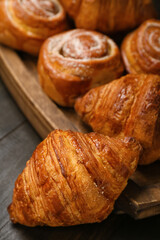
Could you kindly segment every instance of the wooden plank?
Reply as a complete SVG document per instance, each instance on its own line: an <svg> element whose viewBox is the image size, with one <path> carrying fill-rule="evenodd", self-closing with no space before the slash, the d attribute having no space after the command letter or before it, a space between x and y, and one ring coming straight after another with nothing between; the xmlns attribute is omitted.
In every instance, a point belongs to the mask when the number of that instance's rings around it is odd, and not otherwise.
<svg viewBox="0 0 160 240"><path fill-rule="evenodd" d="M77 130L74 126L65 116L59 108L44 94L39 85L32 74L27 69L19 57L15 52L8 48L0 45L0 73L7 87L13 96L19 106L34 127L38 131L42 138L46 137L47 134L54 129L58 128L63 129L68 129Z"/></svg>
<svg viewBox="0 0 160 240"><path fill-rule="evenodd" d="M1 139L20 124L24 121L24 117L22 113L21 113L13 100L4 88L4 86L1 80L0 81L0 108L1 112L0 117L0 139Z"/></svg>
<svg viewBox="0 0 160 240"><path fill-rule="evenodd" d="M119 198L116 203L116 207L126 213L130 215L134 218L137 219L141 219L160 214L160 185L158 184L142 187L138 187L133 181L129 181L129 183L124 191Z"/></svg>
<svg viewBox="0 0 160 240"><path fill-rule="evenodd" d="M16 179L19 174L23 169L25 166L26 162L30 157L36 146L41 140L40 138L29 125L26 121L25 123L24 123L14 130L4 138L0 140L0 154L1 158L0 177L0 204L1 208L0 215L0 229L9 221L9 217L7 211L7 206L10 204L14 186L14 183Z"/></svg>
<svg viewBox="0 0 160 240"><path fill-rule="evenodd" d="M136 219L138 218L139 219L153 215L155 215L160 214L160 161L159 161L147 166L140 166L138 167L136 172L135 173L131 178L127 187L124 191L122 195L120 197L117 202L118 209L122 208L121 209L132 216Z"/></svg>

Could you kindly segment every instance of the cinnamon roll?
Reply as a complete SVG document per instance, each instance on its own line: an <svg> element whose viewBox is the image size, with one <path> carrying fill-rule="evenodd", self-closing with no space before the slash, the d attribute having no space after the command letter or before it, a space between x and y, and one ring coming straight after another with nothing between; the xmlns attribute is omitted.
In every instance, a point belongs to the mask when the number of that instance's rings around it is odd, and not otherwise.
<svg viewBox="0 0 160 240"><path fill-rule="evenodd" d="M119 31L126 30L137 26L146 20L155 17L156 13L153 5L152 0L94 0L89 0L91 1L83 0L60 0L66 10L69 14L74 20L77 27L82 28L93 30L97 30L108 33L113 33Z"/></svg>
<svg viewBox="0 0 160 240"><path fill-rule="evenodd" d="M50 38L45 41L40 51L38 65L38 69L41 86L50 98L51 97L57 104L64 106L73 106L76 98L86 92L91 88L105 83L110 81L121 75L123 71L123 66L119 50L116 44L111 39L104 35L93 31L88 31L80 29L76 29L59 34Z"/></svg>
<svg viewBox="0 0 160 240"><path fill-rule="evenodd" d="M156 20L152 19L145 22L136 30L128 35L127 35L122 44L122 54L125 65L128 72L133 73L151 73L160 75L160 20Z"/></svg>
<svg viewBox="0 0 160 240"><path fill-rule="evenodd" d="M37 55L41 46L43 41L48 37L63 31L66 27L66 16L64 10L60 4L57 0L0 0L0 42L6 45L16 49L25 51L32 54Z"/></svg>

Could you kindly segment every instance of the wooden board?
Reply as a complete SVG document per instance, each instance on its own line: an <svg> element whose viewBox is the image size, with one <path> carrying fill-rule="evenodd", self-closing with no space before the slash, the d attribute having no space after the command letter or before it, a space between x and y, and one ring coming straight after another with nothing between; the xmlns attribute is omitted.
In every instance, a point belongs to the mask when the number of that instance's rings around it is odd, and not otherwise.
<svg viewBox="0 0 160 240"><path fill-rule="evenodd" d="M38 80L36 65L37 59L26 54L18 54L14 51L4 46L0 46L0 73L4 82L19 106L41 137L45 138L50 131L57 128L65 130L70 129L74 131L89 132L90 130L80 119L76 114L73 109L59 107L45 95L40 86ZM116 205L118 210L126 212L135 218L143 218L158 214L160 213L160 179L159 175L160 171L160 163L159 161L151 165L138 168L136 172L132 177L127 187L118 200Z"/></svg>
<svg viewBox="0 0 160 240"><path fill-rule="evenodd" d="M0 85L0 107L1 111L0 118L0 140L11 131L18 127L24 120L24 116L17 110L17 108L12 100L13 99L7 98L7 94L2 85ZM6 99L5 100L5 101L2 100Z"/></svg>

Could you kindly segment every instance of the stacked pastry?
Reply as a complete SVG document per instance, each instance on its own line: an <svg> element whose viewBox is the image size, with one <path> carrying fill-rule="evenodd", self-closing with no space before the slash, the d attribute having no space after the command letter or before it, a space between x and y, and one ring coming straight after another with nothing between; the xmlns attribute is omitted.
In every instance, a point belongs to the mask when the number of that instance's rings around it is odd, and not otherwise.
<svg viewBox="0 0 160 240"><path fill-rule="evenodd" d="M85 122L91 126L94 132L86 134L69 131L55 130L41 143L37 147L25 168L16 181L13 196L13 200L8 209L11 220L28 226L44 225L55 226L63 226L103 221L110 214L113 209L115 201L126 186L128 178L134 173L138 164L149 164L160 158L160 21L152 19L145 22L143 21L156 16L151 1L139 0L119 1L121 0L66 1L61 0L65 10L57 0L0 0L0 42L13 48L37 55L39 52L38 69L40 83L44 91L58 104L67 107L75 106L77 112ZM104 34L93 31L97 30L107 33L130 29L140 24L143 23L138 29L126 36L122 44L121 53L115 42ZM62 33L68 26L65 9L75 21L76 26L86 28L66 31ZM123 73L125 67L130 74L119 78Z"/></svg>

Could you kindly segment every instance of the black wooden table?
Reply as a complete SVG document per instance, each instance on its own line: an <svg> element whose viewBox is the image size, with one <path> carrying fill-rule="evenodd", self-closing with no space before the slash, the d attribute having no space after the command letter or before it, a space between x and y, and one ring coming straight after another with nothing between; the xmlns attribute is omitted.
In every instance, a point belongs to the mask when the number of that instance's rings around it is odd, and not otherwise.
<svg viewBox="0 0 160 240"><path fill-rule="evenodd" d="M41 139L20 111L12 98L9 94L1 80L0 81L0 240L31 240L36 239L55 240L70 240L68 239L77 240L101 240L105 239L116 240L130 240L134 239L139 240L160 240L160 232L159 228L160 224L160 215L142 220L134 220L130 217L126 215L117 215L113 212L104 222L97 224L89 224L71 227L60 228L42 227L30 228L17 224L15 225L10 222L7 210L7 207L11 202L14 183L18 175L25 166L26 162L30 157L37 144L41 141Z"/></svg>

